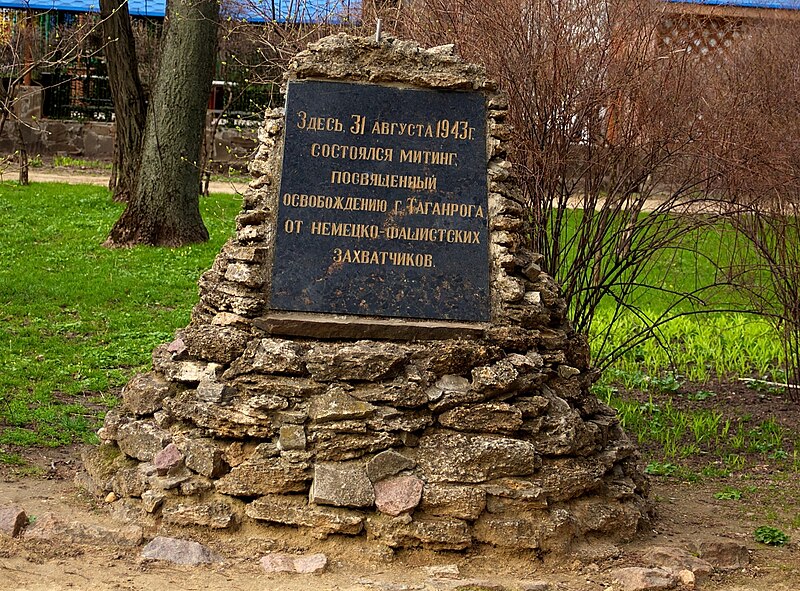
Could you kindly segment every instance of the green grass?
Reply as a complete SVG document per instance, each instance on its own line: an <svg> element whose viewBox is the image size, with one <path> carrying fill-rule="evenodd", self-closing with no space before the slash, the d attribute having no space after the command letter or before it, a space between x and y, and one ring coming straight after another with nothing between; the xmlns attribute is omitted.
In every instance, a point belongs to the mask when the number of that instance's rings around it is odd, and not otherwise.
<svg viewBox="0 0 800 591"><path fill-rule="evenodd" d="M190 311L197 299L197 282L233 229L241 199L232 195L213 195L200 203L212 239L207 243L175 249L145 247L109 250L100 246L123 207L112 202L106 189L83 185L33 184L25 188L4 182L0 186L0 250L5 262L0 268L0 430L0 444L53 446L94 439L94 432L104 412L116 403L115 388L124 384L135 371L147 368L154 345L171 339L174 331L188 323Z"/></svg>
<svg viewBox="0 0 800 591"><path fill-rule="evenodd" d="M53 160L53 167L85 168L90 169L109 170L113 167L110 162L94 160L89 160L74 158L67 156L55 156Z"/></svg>

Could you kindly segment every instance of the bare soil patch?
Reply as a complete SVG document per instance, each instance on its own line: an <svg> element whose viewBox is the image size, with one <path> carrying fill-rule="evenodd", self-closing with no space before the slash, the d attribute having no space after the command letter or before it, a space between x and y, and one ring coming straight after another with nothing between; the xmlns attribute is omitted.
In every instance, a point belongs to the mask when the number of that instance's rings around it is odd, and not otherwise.
<svg viewBox="0 0 800 591"><path fill-rule="evenodd" d="M29 173L29 181L33 183L41 182L75 184L85 184L101 186L108 186L110 172L96 169L79 169L59 167L45 167L41 168L30 168ZM210 181L209 186L209 193L215 193L242 194L247 187L247 182L237 181ZM0 182L17 180L19 172L17 168L9 168L0 172Z"/></svg>
<svg viewBox="0 0 800 591"><path fill-rule="evenodd" d="M299 543L296 537L254 538L246 531L214 537L199 529L191 536L227 557L224 565L185 567L140 559L141 549L82 545L66 539L38 540L26 538L11 539L0 535L0 589L29 591L70 589L155 591L165 589L246 590L331 590L364 591L443 590L472 585L471 589L521 589L529 581L544 581L555 591L597 591L615 589L611 584L612 570L627 566L645 566L644 555L651 547L664 546L687 549L699 539L732 540L746 544L751 558L748 566L732 572L713 574L710 579L698 583L697 589L737 591L787 591L800 589L800 484L795 475L766 465L739 475L688 482L675 478L653 478L651 496L656 516L651 528L629 544L576 551L571 557L541 561L528 552L500 552L490 548L469 554L410 551L394 554L370 547L366 542L359 548L335 536L325 541L307 539ZM115 528L123 525L112 517L114 506L87 494L74 484L74 476L80 465L78 448L19 451L38 471L31 476L31 469L0 465L0 506L20 504L32 518L52 512L61 519ZM327 553L329 565L324 575L268 575L262 571L257 560L272 550ZM764 524L780 525L793 539L789 545L777 549L753 541L754 528ZM453 564L459 565L459 581L433 579L424 567ZM718 500L713 495L727 486L749 491L739 500Z"/></svg>

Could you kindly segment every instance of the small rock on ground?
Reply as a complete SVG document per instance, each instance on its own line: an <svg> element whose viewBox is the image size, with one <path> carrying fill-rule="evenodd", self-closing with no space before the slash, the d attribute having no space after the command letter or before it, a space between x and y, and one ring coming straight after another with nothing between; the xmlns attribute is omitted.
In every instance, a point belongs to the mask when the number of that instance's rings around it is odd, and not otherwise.
<svg viewBox="0 0 800 591"><path fill-rule="evenodd" d="M511 591L504 585L493 581L478 579L440 579L436 580L431 580L433 587L438 591Z"/></svg>
<svg viewBox="0 0 800 591"><path fill-rule="evenodd" d="M323 571L327 565L327 557L321 553L306 555L292 555L278 552L268 554L261 558L260 562L263 569L268 573L281 573L285 572L301 574L308 574L319 573Z"/></svg>
<svg viewBox="0 0 800 591"><path fill-rule="evenodd" d="M628 567L615 570L611 573L611 577L615 584L615 589L619 589L619 591L661 591L675 588L678 583L678 579L676 575L669 571L659 568Z"/></svg>
<svg viewBox="0 0 800 591"><path fill-rule="evenodd" d="M750 561L750 556L746 544L735 540L719 539L714 540L703 540L692 545L691 549L697 553L702 559L710 563L714 568L725 571L732 570L737 570L746 567Z"/></svg>
<svg viewBox="0 0 800 591"><path fill-rule="evenodd" d="M0 534L4 534L10 537L15 537L19 535L27 523L28 518L26 513L21 507L15 506L0 507Z"/></svg>
<svg viewBox="0 0 800 591"><path fill-rule="evenodd" d="M713 566L708 562L697 557L682 549L673 547L654 547L644 554L643 558L649 566L661 567L676 572L684 570L690 571L699 582L709 577L713 571Z"/></svg>
<svg viewBox="0 0 800 591"><path fill-rule="evenodd" d="M459 568L457 564L450 564L446 565L440 565L423 567L424 572L430 577L435 578L455 578L460 576Z"/></svg>
<svg viewBox="0 0 800 591"><path fill-rule="evenodd" d="M186 540L158 536L146 545L142 551L141 556L146 559L165 561L183 565L195 565L222 562L222 558L210 549L197 542Z"/></svg>

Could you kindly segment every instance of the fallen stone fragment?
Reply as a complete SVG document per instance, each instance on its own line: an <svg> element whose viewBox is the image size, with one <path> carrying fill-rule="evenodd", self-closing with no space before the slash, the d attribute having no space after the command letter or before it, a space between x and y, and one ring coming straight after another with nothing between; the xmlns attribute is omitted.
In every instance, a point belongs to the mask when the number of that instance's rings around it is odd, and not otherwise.
<svg viewBox="0 0 800 591"><path fill-rule="evenodd" d="M261 558L260 562L263 569L268 573L276 573L287 572L301 574L310 574L322 572L327 565L327 557L321 553L297 556L283 553L270 553Z"/></svg>
<svg viewBox="0 0 800 591"><path fill-rule="evenodd" d="M86 544L104 546L123 546L130 547L137 546L142 542L143 534L141 527L132 525L116 528L111 528L95 524L79 522L65 522L52 513L46 513L37 519L34 525L28 528L25 533L25 537L46 540L60 540L72 543Z"/></svg>
<svg viewBox="0 0 800 591"><path fill-rule="evenodd" d="M174 443L170 443L157 453L154 456L153 463L159 475L164 476L174 470L182 464L184 457L178 448Z"/></svg>
<svg viewBox="0 0 800 591"><path fill-rule="evenodd" d="M695 575L692 571L688 570L680 570L677 574L679 580L682 586L689 589L694 589L696 584L696 579Z"/></svg>
<svg viewBox="0 0 800 591"><path fill-rule="evenodd" d="M612 572L612 579L618 587L619 591L658 591L672 589L676 587L678 583L678 577L670 571L658 568L629 567L616 570Z"/></svg>
<svg viewBox="0 0 800 591"><path fill-rule="evenodd" d="M357 581L358 584L363 586L381 591L417 591L425 589L429 587L422 583L407 583L409 582L400 583L380 581L363 578Z"/></svg>
<svg viewBox="0 0 800 591"><path fill-rule="evenodd" d="M460 574L459 568L457 564L449 564L447 565L440 565L423 567L423 569L427 575L432 578L457 578Z"/></svg>
<svg viewBox="0 0 800 591"><path fill-rule="evenodd" d="M671 570L675 572L685 570L691 571L698 581L706 579L713 571L713 566L708 562L699 558L680 548L668 547L653 547L644 554L643 558L649 566L656 566Z"/></svg>
<svg viewBox="0 0 800 591"><path fill-rule="evenodd" d="M145 559L165 561L183 565L195 565L222 562L222 558L217 554L205 546L194 541L158 536L146 545L142 551L141 557Z"/></svg>
<svg viewBox="0 0 800 591"><path fill-rule="evenodd" d="M550 584L545 581L520 581L517 586L520 591L550 591Z"/></svg>
<svg viewBox="0 0 800 591"><path fill-rule="evenodd" d="M457 579L451 580L442 579L434 581L436 590L449 591L511 591L508 587L498 582L480 579Z"/></svg>
<svg viewBox="0 0 800 591"><path fill-rule="evenodd" d="M376 507L384 514L395 516L411 511L417 507L421 501L424 484L417 476L400 476L378 481L374 486Z"/></svg>
<svg viewBox="0 0 800 591"><path fill-rule="evenodd" d="M294 572L294 557L290 555L278 553L271 553L261 558L260 562L263 569L268 573Z"/></svg>
<svg viewBox="0 0 800 591"><path fill-rule="evenodd" d="M297 557L294 561L295 571L300 574L311 574L323 571L327 565L327 558L324 554L318 553L317 554L307 555Z"/></svg>
<svg viewBox="0 0 800 591"><path fill-rule="evenodd" d="M737 570L746 567L750 561L750 555L748 551L747 546L743 543L732 540L718 539L720 540L708 540L697 542L690 548L697 553L699 557L711 564L714 568L725 571L732 570Z"/></svg>
<svg viewBox="0 0 800 591"><path fill-rule="evenodd" d="M4 534L10 537L15 537L19 535L27 523L28 519L27 515L21 507L15 506L8 506L4 507L0 507L0 534Z"/></svg>

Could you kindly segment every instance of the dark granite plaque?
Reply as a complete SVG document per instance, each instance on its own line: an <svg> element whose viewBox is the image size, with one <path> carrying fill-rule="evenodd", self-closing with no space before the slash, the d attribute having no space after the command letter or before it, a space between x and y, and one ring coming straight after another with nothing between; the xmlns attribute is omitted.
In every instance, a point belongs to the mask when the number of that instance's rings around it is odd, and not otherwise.
<svg viewBox="0 0 800 591"><path fill-rule="evenodd" d="M371 85L314 81L290 82L287 97L285 140L271 296L271 309L311 312L466 321L489 320L488 228L484 97L479 93L408 89Z"/></svg>

